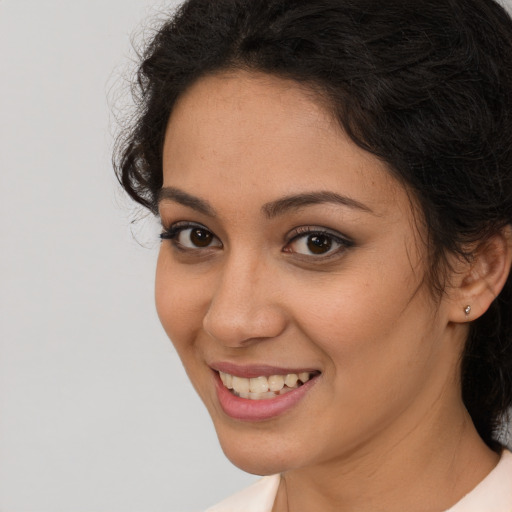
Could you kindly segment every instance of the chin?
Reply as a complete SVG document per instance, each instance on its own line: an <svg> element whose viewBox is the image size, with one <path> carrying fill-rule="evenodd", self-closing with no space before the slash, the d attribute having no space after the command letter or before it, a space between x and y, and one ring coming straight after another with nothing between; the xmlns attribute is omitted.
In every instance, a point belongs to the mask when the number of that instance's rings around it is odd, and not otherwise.
<svg viewBox="0 0 512 512"><path fill-rule="evenodd" d="M240 469L251 474L263 476L281 473L289 469L288 465L285 460L276 457L275 455L264 450L243 450L235 449L228 443L224 444L220 443L224 453L231 463Z"/></svg>
<svg viewBox="0 0 512 512"><path fill-rule="evenodd" d="M235 466L248 473L264 476L280 473L302 465L301 460L302 450L288 439L283 438L283 435L273 435L263 429L258 432L257 425L254 432L243 432L234 430L216 426L217 433L221 447L225 455Z"/></svg>

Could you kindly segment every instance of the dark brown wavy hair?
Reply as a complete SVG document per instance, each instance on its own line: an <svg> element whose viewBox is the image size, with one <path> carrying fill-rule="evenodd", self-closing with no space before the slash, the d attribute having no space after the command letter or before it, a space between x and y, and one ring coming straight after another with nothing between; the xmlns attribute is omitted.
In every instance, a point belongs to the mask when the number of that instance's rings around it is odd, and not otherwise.
<svg viewBox="0 0 512 512"><path fill-rule="evenodd" d="M421 207L428 230L433 286L442 294L445 257L449 251L464 255L468 243L481 241L512 222L512 19L494 0L277 0L188 0L161 26L143 53L135 85L136 115L133 125L120 135L113 161L120 183L134 200L157 214L157 197L162 184L162 148L167 121L177 98L201 76L229 69L256 70L299 82L319 94L354 142L386 162L394 175L412 192ZM498 451L497 432L512 404L512 277L484 316L472 322L462 361L462 398L482 439Z"/></svg>

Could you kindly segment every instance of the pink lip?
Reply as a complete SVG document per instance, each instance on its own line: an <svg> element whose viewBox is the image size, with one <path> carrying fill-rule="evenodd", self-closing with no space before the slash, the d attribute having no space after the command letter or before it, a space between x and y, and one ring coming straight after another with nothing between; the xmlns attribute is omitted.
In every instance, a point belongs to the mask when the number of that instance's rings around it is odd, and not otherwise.
<svg viewBox="0 0 512 512"><path fill-rule="evenodd" d="M234 419L245 421L262 421L277 417L295 406L308 392L315 384L318 379L314 378L297 388L275 398L259 400L244 399L233 394L223 385L217 372L214 373L217 396L221 407L225 414ZM275 372L270 374L282 374L282 372ZM257 376L264 375L260 372Z"/></svg>
<svg viewBox="0 0 512 512"><path fill-rule="evenodd" d="M294 373L297 374L304 372L314 373L318 373L318 370L311 368L287 368L265 365L238 365L226 362L216 362L209 365L213 370L245 378L255 378L260 376L285 375Z"/></svg>

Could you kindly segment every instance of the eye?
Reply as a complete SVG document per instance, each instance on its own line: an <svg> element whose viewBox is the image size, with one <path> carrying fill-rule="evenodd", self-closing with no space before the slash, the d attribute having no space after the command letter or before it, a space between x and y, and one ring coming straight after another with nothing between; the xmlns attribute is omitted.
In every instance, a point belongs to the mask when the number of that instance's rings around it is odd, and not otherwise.
<svg viewBox="0 0 512 512"><path fill-rule="evenodd" d="M294 253L307 256L328 256L336 254L353 245L353 243L340 234L329 231L324 228L310 227L301 227L294 230L291 241L284 247L284 252Z"/></svg>
<svg viewBox="0 0 512 512"><path fill-rule="evenodd" d="M221 241L209 230L203 226L195 224L185 223L177 223L164 231L159 237L163 240L171 240L176 247L183 250L195 250L216 247L222 247Z"/></svg>

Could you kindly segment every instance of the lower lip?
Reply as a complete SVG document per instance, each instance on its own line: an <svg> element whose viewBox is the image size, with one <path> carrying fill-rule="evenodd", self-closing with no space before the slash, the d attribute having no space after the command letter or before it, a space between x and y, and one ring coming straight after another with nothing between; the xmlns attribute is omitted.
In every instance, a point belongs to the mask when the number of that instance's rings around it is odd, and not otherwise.
<svg viewBox="0 0 512 512"><path fill-rule="evenodd" d="M234 419L245 421L261 421L271 419L281 415L295 406L308 392L317 381L317 377L312 378L307 382L297 388L282 395L276 395L276 398L256 400L247 399L236 396L223 385L217 372L215 372L215 377L216 389L219 402L225 414Z"/></svg>

